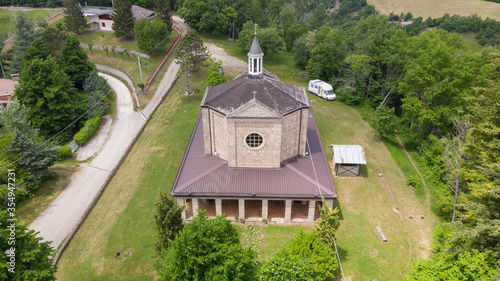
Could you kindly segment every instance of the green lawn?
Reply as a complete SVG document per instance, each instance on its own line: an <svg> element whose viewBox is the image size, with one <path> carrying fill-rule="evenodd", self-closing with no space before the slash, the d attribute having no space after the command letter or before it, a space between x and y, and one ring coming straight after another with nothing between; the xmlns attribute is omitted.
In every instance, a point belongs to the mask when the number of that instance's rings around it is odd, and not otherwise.
<svg viewBox="0 0 500 281"><path fill-rule="evenodd" d="M114 57L112 51L108 51L108 56L104 50L100 50L92 49L92 54L87 47L85 50L88 54L89 60L93 63L105 65L121 70L129 75L136 86L141 82L141 78L138 61L136 57L132 55L128 56L124 53L123 57L116 52ZM79 37L80 42L119 47L133 50L140 51L135 40L133 39L116 38L112 32L92 31L84 31ZM173 30L165 45L155 50L155 54L150 53L151 59L145 59L141 58L143 83L145 84L148 79L153 72L177 37L177 31ZM163 76L168 66L168 61L153 81L156 82L155 87L150 87L145 95L140 95L140 103L143 108L146 105L154 94L156 89L157 85Z"/></svg>
<svg viewBox="0 0 500 281"><path fill-rule="evenodd" d="M13 16L13 12L8 8L4 9L0 9L0 38L4 38L8 36L10 30L11 34L15 33L15 21ZM46 18L51 15L57 13L63 9L38 9L34 10L24 11L24 12L33 23L36 23ZM20 11L14 11L15 15L19 16Z"/></svg>
<svg viewBox="0 0 500 281"><path fill-rule="evenodd" d="M482 0L422 0L418 1L410 0L367 0L368 4L374 5L376 10L384 14L389 14L393 12L396 14L411 12L416 17L422 16L425 19L429 17L435 18L443 16L445 13L462 15L471 14L477 14L484 18L489 17L493 19L500 20L500 4Z"/></svg>

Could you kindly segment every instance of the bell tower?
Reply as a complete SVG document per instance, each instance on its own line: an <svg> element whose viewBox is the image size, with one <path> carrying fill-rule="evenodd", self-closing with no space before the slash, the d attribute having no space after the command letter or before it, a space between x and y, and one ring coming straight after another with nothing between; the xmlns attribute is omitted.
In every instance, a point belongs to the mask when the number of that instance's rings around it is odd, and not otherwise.
<svg viewBox="0 0 500 281"><path fill-rule="evenodd" d="M254 37L251 48L248 54L248 74L254 78L261 78L263 74L262 63L263 57L264 55L260 47L256 34L256 28L257 24L255 24L255 30Z"/></svg>

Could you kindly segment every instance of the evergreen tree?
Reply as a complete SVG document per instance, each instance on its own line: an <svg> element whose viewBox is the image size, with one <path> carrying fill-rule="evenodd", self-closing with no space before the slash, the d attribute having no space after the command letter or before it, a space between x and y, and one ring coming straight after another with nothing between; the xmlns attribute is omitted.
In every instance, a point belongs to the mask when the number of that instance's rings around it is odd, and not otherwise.
<svg viewBox="0 0 500 281"><path fill-rule="evenodd" d="M208 55L207 48L203 45L203 41L195 30L189 30L185 35L180 41L176 53L176 63L182 66L187 64L189 71L196 72L203 62L207 59Z"/></svg>
<svg viewBox="0 0 500 281"><path fill-rule="evenodd" d="M133 36L135 21L132 12L132 5L129 0L116 0L114 4L115 4L115 14L113 17L114 24L113 29L115 32L115 37L129 37Z"/></svg>
<svg viewBox="0 0 500 281"><path fill-rule="evenodd" d="M17 19L16 26L16 34L15 39L13 44L14 50L14 59L10 67L10 74L20 73L22 68L22 55L40 33L37 30L33 29L34 25L35 24L31 23L25 13L19 12Z"/></svg>
<svg viewBox="0 0 500 281"><path fill-rule="evenodd" d="M24 63L25 64L29 63L32 59L42 59L44 60L53 55L50 50L44 39L41 37L37 37L32 43L26 50L22 55L21 57Z"/></svg>
<svg viewBox="0 0 500 281"><path fill-rule="evenodd" d="M327 206L326 202L323 197L323 206L320 210L320 218L317 222L315 228L315 234L318 239L319 240L333 247L334 247L334 239L336 231L339 226L338 215L338 208L331 209Z"/></svg>
<svg viewBox="0 0 500 281"><path fill-rule="evenodd" d="M165 24L167 24L169 34L172 30L172 21L171 23L172 18L171 16L170 1L168 0L154 0L154 4L155 8L154 9L156 13L158 18L162 20Z"/></svg>
<svg viewBox="0 0 500 281"><path fill-rule="evenodd" d="M0 280L9 280L13 281L30 280L43 281L56 280L55 276L56 268L52 266L52 262L53 250L50 246L50 241L42 242L42 237L37 237L35 231L26 229L26 226L15 224L15 228L9 228L13 223L7 211L0 211L0 260L2 260L0 275ZM11 249L15 248L15 268L14 273L7 270L12 266L9 265ZM8 239L15 236L15 245L11 244L13 240Z"/></svg>
<svg viewBox="0 0 500 281"><path fill-rule="evenodd" d="M64 0L63 2L65 18L64 19L65 24L68 30L76 34L79 34L80 30L88 29L87 23L79 4L78 0Z"/></svg>
<svg viewBox="0 0 500 281"><path fill-rule="evenodd" d="M160 254L162 249L167 249L169 240L174 240L176 235L183 229L182 219L181 215L184 209L184 206L179 206L174 198L160 191L160 201L156 205L157 210L157 214L155 214L155 219L159 233L158 234L158 240L156 245L156 249Z"/></svg>
<svg viewBox="0 0 500 281"><path fill-rule="evenodd" d="M35 128L39 128L41 133L46 136L55 134L63 129L85 111L85 96L78 93L71 82L69 77L61 68L51 56L47 60L39 59L33 59L24 67L21 74L19 87L15 91L15 95L20 103L30 108L28 118L32 123Z"/></svg>
<svg viewBox="0 0 500 281"><path fill-rule="evenodd" d="M70 79L74 84L78 88L82 88L85 78L92 72L95 67L93 64L88 61L87 55L80 46L80 42L78 40L75 36L68 36L65 44L62 50L62 57L59 62L64 71L69 75Z"/></svg>

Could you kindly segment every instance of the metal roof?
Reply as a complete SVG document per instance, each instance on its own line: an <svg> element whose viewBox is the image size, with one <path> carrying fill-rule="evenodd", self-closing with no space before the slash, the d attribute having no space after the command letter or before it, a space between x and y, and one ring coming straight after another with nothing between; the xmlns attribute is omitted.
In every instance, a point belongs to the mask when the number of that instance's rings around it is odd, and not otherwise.
<svg viewBox="0 0 500 281"><path fill-rule="evenodd" d="M15 88L15 86L19 84L19 82L14 80L8 79L0 79L0 96L9 96L13 95Z"/></svg>
<svg viewBox="0 0 500 281"><path fill-rule="evenodd" d="M306 148L308 157L295 157L281 163L281 167L272 169L258 168L229 168L227 161L212 155L204 155L203 122L200 114L187 149L170 194L176 196L232 197L253 197L252 192L256 197L281 198L318 198L322 196L326 198L337 198L337 194L321 142L312 110L310 110L308 121L307 140L308 144Z"/></svg>
<svg viewBox="0 0 500 281"><path fill-rule="evenodd" d="M248 54L249 55L263 55L263 53L260 47L260 45L258 41L257 36L255 35L253 40L251 48Z"/></svg>
<svg viewBox="0 0 500 281"><path fill-rule="evenodd" d="M339 163L344 164L366 164L366 159L364 149L361 145L330 145L333 149L333 156L335 164Z"/></svg>
<svg viewBox="0 0 500 281"><path fill-rule="evenodd" d="M254 99L269 110L277 115L281 117L300 108L309 108L310 104L304 88L288 84L273 78L266 70L264 76L259 79L255 79L250 75L240 75L232 81L207 88L203 99L201 103L201 107L209 107L227 116L241 109Z"/></svg>

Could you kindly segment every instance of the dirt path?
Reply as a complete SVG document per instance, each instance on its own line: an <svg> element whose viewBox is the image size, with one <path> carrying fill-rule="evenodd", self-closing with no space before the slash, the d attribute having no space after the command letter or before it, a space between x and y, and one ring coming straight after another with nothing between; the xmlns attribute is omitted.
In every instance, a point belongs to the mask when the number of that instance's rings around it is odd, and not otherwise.
<svg viewBox="0 0 500 281"><path fill-rule="evenodd" d="M228 74L232 76L236 76L247 69L247 63L237 58L231 56L226 53L224 49L214 44L210 43L204 43L208 50L216 60L221 60L223 63L223 67L225 74Z"/></svg>

